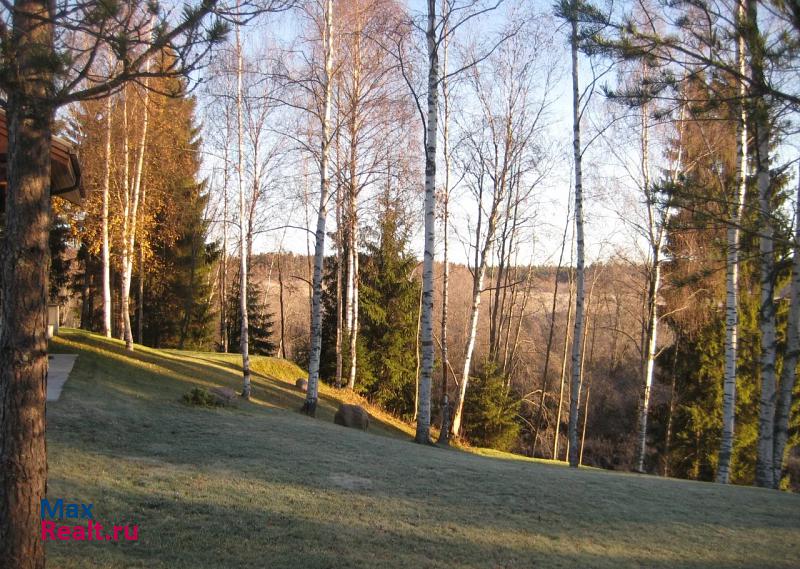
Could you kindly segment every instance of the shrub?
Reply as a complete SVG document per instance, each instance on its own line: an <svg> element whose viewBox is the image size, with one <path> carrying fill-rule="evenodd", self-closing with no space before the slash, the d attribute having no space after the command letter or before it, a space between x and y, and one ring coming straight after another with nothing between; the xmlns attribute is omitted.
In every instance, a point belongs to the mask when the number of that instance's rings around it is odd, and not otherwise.
<svg viewBox="0 0 800 569"><path fill-rule="evenodd" d="M223 403L219 398L204 388L200 387L195 387L183 396L183 402L188 405L202 407L214 407L221 406Z"/></svg>

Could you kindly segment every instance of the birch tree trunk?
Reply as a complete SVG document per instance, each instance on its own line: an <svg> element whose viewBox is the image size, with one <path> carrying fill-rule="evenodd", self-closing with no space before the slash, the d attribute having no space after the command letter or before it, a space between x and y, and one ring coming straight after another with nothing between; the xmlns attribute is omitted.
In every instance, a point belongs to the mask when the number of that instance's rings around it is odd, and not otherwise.
<svg viewBox="0 0 800 569"><path fill-rule="evenodd" d="M249 249L245 226L246 215L243 176L243 59L239 28L237 24L236 29L237 83L236 105L237 109L237 178L239 202L239 229L240 251L240 273L239 308L241 316L240 341L240 351L242 356L243 388L241 395L245 400L249 400L251 393L251 377L249 351L248 293L248 265ZM240 5L237 0L237 12Z"/></svg>
<svg viewBox="0 0 800 569"><path fill-rule="evenodd" d="M228 311L227 290L228 256L228 205L227 186L228 182L227 167L227 147L226 145L225 156L225 173L223 179L223 232L222 255L220 266L221 274L220 305L220 331L222 346L222 352L225 353L229 352L228 339L227 309Z"/></svg>
<svg viewBox="0 0 800 569"><path fill-rule="evenodd" d="M542 424L544 413L548 383L550 361L555 328L555 318L557 306L557 301L559 285L559 276L562 266L565 248L566 248L566 237L570 222L571 202L568 200L567 212L558 263L556 267L554 282L554 289L550 314L549 329L545 353L545 358L543 370L541 396L539 410L534 430L532 443L531 456L535 456L536 446L538 441L538 437ZM570 249L573 247L570 242Z"/></svg>
<svg viewBox="0 0 800 569"><path fill-rule="evenodd" d="M738 325L739 267L740 227L745 201L747 174L747 127L744 100L746 93L744 82L739 79L737 87L739 99L735 107L737 112L736 137L736 185L733 197L730 223L727 230L726 277L726 325L722 431L716 479L717 483L728 484L730 477L730 465L734 440L735 424L737 366ZM737 64L740 74L745 75L744 40L742 34L738 33L736 44L736 52ZM737 0L736 21L738 28L744 23L744 7L743 0Z"/></svg>
<svg viewBox="0 0 800 569"><path fill-rule="evenodd" d="M573 12L571 19L571 45L573 108L573 148L575 167L575 213L577 266L576 267L576 290L574 339L572 349L572 372L570 397L569 440L570 447L569 458L570 467L577 467L579 460L578 424L582 351L582 341L584 318L584 295L585 291L584 256L583 196L582 179L582 153L580 139L580 104L578 66L578 35L577 14ZM576 1L573 1L573 10L577 11Z"/></svg>
<svg viewBox="0 0 800 569"><path fill-rule="evenodd" d="M757 445L756 485L773 488L774 437L776 393L776 313L774 301L774 229L772 217L772 182L770 170L770 154L771 130L769 110L761 88L752 97L752 121L756 143L756 165L759 211L759 242L761 301L759 313L759 326L761 334L761 355L760 359L761 387L759 410L759 433ZM757 21L757 1L747 0L748 42L753 83L758 86L765 84L763 47Z"/></svg>
<svg viewBox="0 0 800 569"><path fill-rule="evenodd" d="M788 432L798 361L800 357L800 178L799 176L796 206L792 268L790 288L790 305L787 329L787 338L775 415L773 465L773 487L779 489L782 476L785 450L788 439Z"/></svg>
<svg viewBox="0 0 800 569"><path fill-rule="evenodd" d="M499 211L499 205L503 198L502 191L496 186L492 198L492 206L487 223L487 230L485 240L482 247L479 246L481 237L479 228L476 235L476 251L480 251L477 265L474 273L468 334L465 350L465 358L459 391L452 423L452 434L458 437L463 417L463 410L465 397L469 382L469 376L471 369L471 363L475 345L480 308L481 296L487 265L488 258L493 246ZM479 198L479 210L483 207Z"/></svg>
<svg viewBox="0 0 800 569"><path fill-rule="evenodd" d="M642 132L642 169L644 194L647 202L648 218L648 238L650 242L651 267L648 276L648 287L646 300L648 320L645 333L646 354L644 374L644 384L639 412L636 471L644 473L648 422L651 392L654 375L659 322L658 311L658 298L661 280L661 246L663 226L657 210L656 201L650 186L649 165L649 127L647 117L648 107L645 103L641 110Z"/></svg>
<svg viewBox="0 0 800 569"><path fill-rule="evenodd" d="M449 105L450 101L447 76L448 70L448 33L446 23L444 28L443 63L442 95L443 103L443 134L442 138L445 167L442 197L442 215L443 255L441 333L442 399L442 405L443 411L448 404L448 384L447 377L449 365L448 340L449 275L450 277L448 238L449 212L450 157L449 152ZM450 424L449 413L443 412L442 421L438 443L442 445L449 445ZM443 15L446 10L446 0L442 0Z"/></svg>
<svg viewBox="0 0 800 569"><path fill-rule="evenodd" d="M337 184L336 197L337 250L337 260L336 283L337 287L336 306L336 344L335 348L336 356L336 372L335 383L337 388L342 388L343 372L343 358L342 354L343 330L345 319L344 317L343 294L342 288L343 284L343 267L344 261L343 256L343 243L344 235L342 229L342 191L341 184ZM338 166L338 134L337 137L336 151Z"/></svg>
<svg viewBox="0 0 800 569"><path fill-rule="evenodd" d="M559 440L564 393L569 348L570 338L570 330L572 323L572 310L573 306L572 302L574 291L574 281L572 275L572 269L570 268L569 296L568 300L567 319L565 330L565 336L560 377L560 384L559 397L555 425L553 452L552 460L558 460L560 440Z"/></svg>
<svg viewBox="0 0 800 569"><path fill-rule="evenodd" d="M433 330L433 313L435 234L435 208L436 158L438 126L438 106L439 72L438 49L436 34L436 0L428 0L427 28L426 33L428 61L427 112L425 139L425 183L424 218L423 296L421 326L422 360L417 402L417 420L415 441L419 443L430 444L431 395L431 384L434 359Z"/></svg>
<svg viewBox="0 0 800 569"><path fill-rule="evenodd" d="M311 343L309 366L309 377L306 398L302 411L310 416L315 416L318 397L319 369L320 365L322 336L322 322L321 303L325 237L328 197L330 186L328 171L331 135L330 122L333 76L333 0L326 0L324 38L324 54L323 93L321 125L320 182L320 198L317 223L312 286Z"/></svg>
<svg viewBox="0 0 800 569"><path fill-rule="evenodd" d="M109 223L109 203L111 172L112 151L112 98L109 94L106 101L105 165L103 182L102 209L102 275L103 297L103 333L107 338L111 338L111 293L110 270Z"/></svg>

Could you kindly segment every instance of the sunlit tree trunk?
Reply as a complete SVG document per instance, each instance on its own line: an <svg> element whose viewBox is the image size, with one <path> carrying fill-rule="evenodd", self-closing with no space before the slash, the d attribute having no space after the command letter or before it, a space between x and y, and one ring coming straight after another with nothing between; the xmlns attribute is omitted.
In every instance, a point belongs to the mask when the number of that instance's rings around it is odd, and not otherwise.
<svg viewBox="0 0 800 569"><path fill-rule="evenodd" d="M433 328L434 261L435 247L435 212L436 158L438 127L438 106L439 72L438 49L436 34L436 0L428 0L426 39L428 60L427 113L425 140L425 182L424 217L423 295L421 329L422 359L417 404L416 442L430 444L431 396L431 384L434 361Z"/></svg>
<svg viewBox="0 0 800 569"><path fill-rule="evenodd" d="M447 79L449 48L449 38L445 22L443 53L443 68L442 89L443 111L443 128L442 139L445 168L442 195L442 220L443 254L441 332L442 400L443 407L448 399L448 382L447 377L449 365L448 342L448 328L449 282L450 274L448 241L450 182L450 162L449 134L450 102L449 83ZM442 423L438 443L445 445L449 444L450 421L448 416L448 424ZM443 15L447 8L446 0L442 0Z"/></svg>
<svg viewBox="0 0 800 569"><path fill-rule="evenodd" d="M747 124L744 98L746 94L744 81L739 79L737 87L739 99L734 106L737 112L736 137L736 179L729 225L727 231L726 274L726 329L722 432L716 481L725 484L730 481L730 464L733 447L735 426L737 361L738 326L739 268L740 229L745 200L747 175ZM746 72L743 35L738 33L736 43L736 56L739 71L743 76ZM737 27L744 24L744 7L743 0L738 0L736 10Z"/></svg>
<svg viewBox="0 0 800 569"><path fill-rule="evenodd" d="M47 23L55 4L36 0L15 2L13 20L15 49L18 59L12 59L9 72L15 73L16 88L7 94L6 112L8 133L7 182L5 193L5 222L0 243L1 288L0 305L0 565L9 569L43 569L45 565L45 545L41 537L41 501L45 496L47 476L45 396L48 365L46 331L46 313L50 259L49 236L51 220L50 210L51 126L55 111L45 100L52 85L52 66L41 64L48 56L54 58L52 25Z"/></svg>
<svg viewBox="0 0 800 569"><path fill-rule="evenodd" d="M572 269L570 266L569 279L569 293L567 313L567 320L565 330L565 336L560 377L560 384L559 395L555 425L552 460L559 460L559 448L560 442L559 438L560 432L564 393L566 380L568 359L572 321L574 289L575 284Z"/></svg>
<svg viewBox="0 0 800 569"><path fill-rule="evenodd" d="M659 322L658 309L658 298L661 282L661 245L663 229L649 177L649 141L648 106L644 105L641 110L642 148L642 169L644 194L647 200L648 234L651 261L648 273L648 286L646 300L647 325L645 331L645 347L644 384L639 408L636 470L644 473L646 452L647 432L652 385L654 377Z"/></svg>
<svg viewBox="0 0 800 569"><path fill-rule="evenodd" d="M319 373L322 343L322 278L324 259L325 231L330 183L328 172L331 136L330 122L333 78L333 0L326 0L324 15L325 22L323 38L324 63L321 128L320 177L320 198L317 223L312 286L311 343L309 366L309 376L307 392L303 410L308 415L315 416L318 396Z"/></svg>
<svg viewBox="0 0 800 569"><path fill-rule="evenodd" d="M247 400L251 395L251 377L249 351L248 292L248 264L249 250L247 237L250 232L245 230L246 216L243 176L243 127L243 59L239 28L237 24L236 29L237 85L236 103L237 113L237 179L239 202L240 271L239 309L241 317L240 330L240 350L242 358L243 386L241 396Z"/></svg>
<svg viewBox="0 0 800 569"><path fill-rule="evenodd" d="M772 200L773 192L770 166L771 122L768 106L763 94L760 90L753 94L751 119L754 127L759 214L759 241L761 297L759 315L759 326L761 334L761 355L760 359L761 387L759 410L759 433L757 445L756 484L765 487L773 487L774 477L774 426L776 398L776 312L774 300L775 267L774 254L774 226L772 216ZM758 30L757 15L757 1L747 0L747 42L750 54L750 65L754 85L765 85L764 55L761 35Z"/></svg>
<svg viewBox="0 0 800 569"><path fill-rule="evenodd" d="M779 391L777 397L777 405L775 413L773 465L773 487L777 489L781 482L786 444L788 440L789 426L798 361L800 357L800 177L799 175L795 217L792 269L790 288L790 304L787 331L787 336Z"/></svg>
<svg viewBox="0 0 800 569"><path fill-rule="evenodd" d="M110 270L109 223L109 204L112 156L112 98L109 94L106 101L105 162L102 201L102 249L101 253L102 261L103 310L103 332L107 339L111 337L111 293Z"/></svg>
<svg viewBox="0 0 800 569"><path fill-rule="evenodd" d="M584 227L582 173L582 153L580 139L580 104L578 66L578 33L577 14L571 16L571 45L573 108L573 147L575 174L575 215L576 237L576 290L574 339L572 349L572 372L570 398L569 433L570 446L569 461L571 467L577 467L579 460L578 424L582 351L582 341L584 318L584 290L585 286L584 261Z"/></svg>

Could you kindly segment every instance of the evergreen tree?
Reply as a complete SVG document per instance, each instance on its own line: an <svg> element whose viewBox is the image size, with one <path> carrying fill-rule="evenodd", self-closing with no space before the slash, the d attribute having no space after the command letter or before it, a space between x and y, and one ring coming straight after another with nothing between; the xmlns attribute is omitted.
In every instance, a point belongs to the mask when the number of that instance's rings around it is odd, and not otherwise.
<svg viewBox="0 0 800 569"><path fill-rule="evenodd" d="M251 354L271 356L275 354L277 346L273 339L273 317L268 310L261 287L249 279L248 286L248 296L249 350ZM228 302L228 313L227 324L229 343L229 350L234 353L239 353L241 333L241 323L242 319L240 305L238 296L232 294ZM238 273L233 283L233 290L238 290L239 277Z"/></svg>
<svg viewBox="0 0 800 569"><path fill-rule="evenodd" d="M493 361L487 360L483 364L477 375L470 378L472 388L467 393L465 404L465 416L463 432L472 444L507 451L513 450L517 442L521 428L517 419L521 401L507 388L506 379Z"/></svg>

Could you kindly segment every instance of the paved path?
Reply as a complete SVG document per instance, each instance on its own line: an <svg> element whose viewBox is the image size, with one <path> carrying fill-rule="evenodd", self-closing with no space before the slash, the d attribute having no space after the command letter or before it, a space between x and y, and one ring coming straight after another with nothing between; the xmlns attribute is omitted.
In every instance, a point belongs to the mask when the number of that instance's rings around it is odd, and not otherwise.
<svg viewBox="0 0 800 569"><path fill-rule="evenodd" d="M57 401L59 398L64 385L68 378L74 364L78 356L75 354L51 354L49 357L49 368L47 382L47 392L46 401Z"/></svg>

